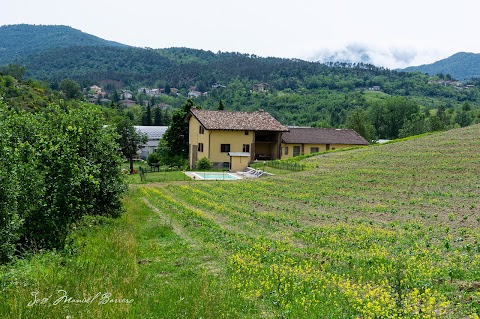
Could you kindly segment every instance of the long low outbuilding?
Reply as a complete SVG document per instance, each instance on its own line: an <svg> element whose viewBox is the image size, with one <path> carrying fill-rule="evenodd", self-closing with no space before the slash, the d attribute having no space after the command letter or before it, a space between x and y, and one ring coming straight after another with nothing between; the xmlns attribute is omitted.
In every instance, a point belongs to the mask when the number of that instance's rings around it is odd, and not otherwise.
<svg viewBox="0 0 480 319"><path fill-rule="evenodd" d="M317 128L307 127L288 127L289 131L282 134L282 154L281 158L284 159L296 156L306 155L331 150L368 145L368 141L355 131L351 129Z"/></svg>

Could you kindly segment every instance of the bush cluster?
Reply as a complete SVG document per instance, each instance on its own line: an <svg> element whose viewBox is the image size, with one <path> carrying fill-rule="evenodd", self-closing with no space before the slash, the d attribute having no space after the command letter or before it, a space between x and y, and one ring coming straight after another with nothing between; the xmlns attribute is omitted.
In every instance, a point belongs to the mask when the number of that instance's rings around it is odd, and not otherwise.
<svg viewBox="0 0 480 319"><path fill-rule="evenodd" d="M27 251L55 248L62 248L69 228L75 222L86 215L118 216L122 209L120 197L126 189L125 179L120 172L121 157L117 154L117 145L113 129L103 125L101 112L91 106L80 106L69 108L52 105L35 113L10 109L0 101L0 264L9 261L17 254Z"/></svg>
<svg viewBox="0 0 480 319"><path fill-rule="evenodd" d="M196 162L196 169L199 170L204 171L208 170L212 170L213 169L213 165L209 160L208 158L204 157L200 159Z"/></svg>

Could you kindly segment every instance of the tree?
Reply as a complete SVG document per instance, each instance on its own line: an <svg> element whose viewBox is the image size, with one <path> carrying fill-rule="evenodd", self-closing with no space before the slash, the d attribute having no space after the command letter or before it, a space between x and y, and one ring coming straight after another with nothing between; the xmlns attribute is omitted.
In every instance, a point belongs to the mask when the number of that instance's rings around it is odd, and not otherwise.
<svg viewBox="0 0 480 319"><path fill-rule="evenodd" d="M147 126L153 125L152 124L152 116L150 104L148 104L146 108L146 110L142 118L142 125Z"/></svg>
<svg viewBox="0 0 480 319"><path fill-rule="evenodd" d="M428 132L442 131L446 129L446 126L444 120L442 120L438 115L438 111L437 114L427 117L425 123L426 130L430 131Z"/></svg>
<svg viewBox="0 0 480 319"><path fill-rule="evenodd" d="M386 137L389 138L398 138L400 129L403 127L405 122L412 117L412 115L419 112L419 107L417 103L408 99L404 97L399 96L395 96L387 99L385 103L385 115Z"/></svg>
<svg viewBox="0 0 480 319"><path fill-rule="evenodd" d="M80 99L84 96L83 95L81 88L79 84L73 80L68 78L63 80L62 80L59 86L59 89L64 93L66 98L69 99Z"/></svg>
<svg viewBox="0 0 480 319"><path fill-rule="evenodd" d="M133 174L133 161L138 152L147 141L147 135L137 132L131 121L128 119L122 119L117 125L117 132L119 136L117 140L120 147L122 153L129 161L129 170L130 174Z"/></svg>
<svg viewBox="0 0 480 319"><path fill-rule="evenodd" d="M401 129L399 130L398 137L402 138L415 135L418 135L426 132L427 130L425 123L425 116L423 113L419 112L414 114L408 119L405 121Z"/></svg>
<svg viewBox="0 0 480 319"><path fill-rule="evenodd" d="M175 111L172 117L171 122L168 128L162 138L165 142L166 151L166 155L171 158L178 157L185 159L189 158L188 157L188 148L189 128L187 120L186 122L186 117L190 110L194 105L193 101L190 99L188 99L182 109Z"/></svg>
<svg viewBox="0 0 480 319"><path fill-rule="evenodd" d="M162 112L160 108L158 107L156 107L154 111L154 114L153 125L158 126L162 126L164 125Z"/></svg>
<svg viewBox="0 0 480 319"><path fill-rule="evenodd" d="M437 108L436 115L441 122L445 125L449 122L448 121L446 113L446 109L444 105L442 104Z"/></svg>
<svg viewBox="0 0 480 319"><path fill-rule="evenodd" d="M9 75L15 78L16 80L21 81L26 72L26 68L17 64L8 64L7 66L3 66L0 72L0 74L5 75Z"/></svg>
<svg viewBox="0 0 480 319"><path fill-rule="evenodd" d="M471 110L471 107L469 103L468 102L464 102L462 105L462 111L467 112Z"/></svg>
<svg viewBox="0 0 480 319"><path fill-rule="evenodd" d="M118 103L120 101L120 97L117 91L116 90L114 91L113 92L111 99L114 103Z"/></svg>
<svg viewBox="0 0 480 319"><path fill-rule="evenodd" d="M369 142L376 140L375 129L371 123L369 123L366 117L366 112L362 109L356 109L347 115L346 123L346 127L354 130L363 137Z"/></svg>
<svg viewBox="0 0 480 319"><path fill-rule="evenodd" d="M454 118L454 122L462 127L465 127L471 124L471 120L467 113L468 112L462 111L457 112L457 113Z"/></svg>
<svg viewBox="0 0 480 319"><path fill-rule="evenodd" d="M224 104L222 100L220 100L218 104L218 110L224 110Z"/></svg>

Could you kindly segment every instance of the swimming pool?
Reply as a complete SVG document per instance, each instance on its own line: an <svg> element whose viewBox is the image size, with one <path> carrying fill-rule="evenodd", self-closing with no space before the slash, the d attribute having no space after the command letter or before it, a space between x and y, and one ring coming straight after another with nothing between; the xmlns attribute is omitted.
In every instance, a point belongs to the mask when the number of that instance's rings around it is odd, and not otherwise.
<svg viewBox="0 0 480 319"><path fill-rule="evenodd" d="M227 172L188 172L191 174L187 174L187 171L186 173L187 175L194 179L199 180L237 180L242 178L234 174Z"/></svg>

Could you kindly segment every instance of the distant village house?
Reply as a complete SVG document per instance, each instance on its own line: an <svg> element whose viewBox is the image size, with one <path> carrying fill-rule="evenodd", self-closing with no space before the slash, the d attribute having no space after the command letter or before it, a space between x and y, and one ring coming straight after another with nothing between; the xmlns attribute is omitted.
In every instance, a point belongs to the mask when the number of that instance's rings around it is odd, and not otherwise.
<svg viewBox="0 0 480 319"><path fill-rule="evenodd" d="M267 83L257 83L259 84L254 84L252 89L254 92L258 92L263 93L267 91L267 87L270 85Z"/></svg>

